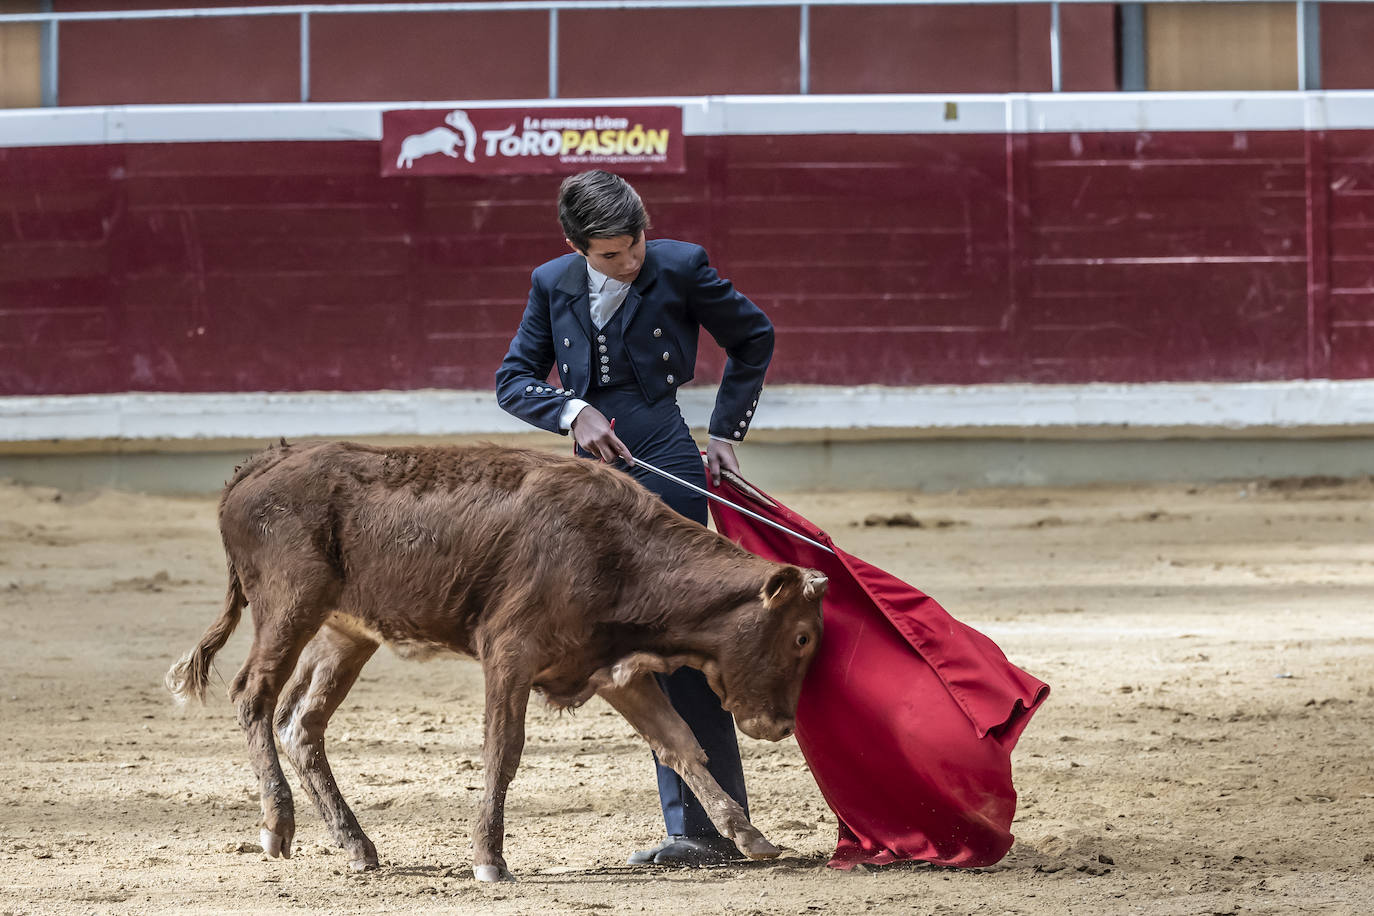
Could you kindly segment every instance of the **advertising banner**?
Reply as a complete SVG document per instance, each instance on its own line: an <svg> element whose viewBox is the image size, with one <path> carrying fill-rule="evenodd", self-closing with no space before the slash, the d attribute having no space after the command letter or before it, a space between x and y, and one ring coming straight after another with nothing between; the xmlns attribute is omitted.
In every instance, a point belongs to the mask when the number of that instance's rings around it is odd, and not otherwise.
<svg viewBox="0 0 1374 916"><path fill-rule="evenodd" d="M634 107L592 106L571 108L445 109L390 110L382 112L381 171L382 176L570 174L596 168L622 173L679 172L685 170L681 107L672 106Z"/></svg>

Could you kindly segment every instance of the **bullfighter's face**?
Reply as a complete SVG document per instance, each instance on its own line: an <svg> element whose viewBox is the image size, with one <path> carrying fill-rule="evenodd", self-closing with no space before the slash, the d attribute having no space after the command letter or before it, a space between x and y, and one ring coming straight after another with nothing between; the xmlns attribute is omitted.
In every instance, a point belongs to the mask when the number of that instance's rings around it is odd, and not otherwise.
<svg viewBox="0 0 1374 916"><path fill-rule="evenodd" d="M626 235L609 238L592 238L585 251L580 250L569 240L568 244L586 257L590 266L604 275L623 283L632 283L643 266L645 254L645 233L640 233L636 238Z"/></svg>

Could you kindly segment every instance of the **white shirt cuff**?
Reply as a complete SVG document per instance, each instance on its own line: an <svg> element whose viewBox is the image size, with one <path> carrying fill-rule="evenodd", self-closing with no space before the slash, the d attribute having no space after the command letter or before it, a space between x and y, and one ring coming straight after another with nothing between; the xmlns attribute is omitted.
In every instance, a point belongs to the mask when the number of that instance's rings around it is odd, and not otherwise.
<svg viewBox="0 0 1374 916"><path fill-rule="evenodd" d="M732 445L737 444L738 440L733 440L712 434L710 434L708 438L714 440L720 441Z"/></svg>
<svg viewBox="0 0 1374 916"><path fill-rule="evenodd" d="M590 405L584 400L574 398L569 400L562 409L559 419L559 425L561 430L570 430L573 422L582 409Z"/></svg>

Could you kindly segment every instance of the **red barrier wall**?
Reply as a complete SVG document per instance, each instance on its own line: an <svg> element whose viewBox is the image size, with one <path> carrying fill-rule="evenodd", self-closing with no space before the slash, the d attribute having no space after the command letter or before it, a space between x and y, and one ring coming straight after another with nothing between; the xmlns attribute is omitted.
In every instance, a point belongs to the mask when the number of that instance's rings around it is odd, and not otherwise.
<svg viewBox="0 0 1374 916"><path fill-rule="evenodd" d="M1314 307L1314 323L1327 327L1330 367L1337 377L1374 377L1374 133L1353 132L1333 132L1324 138L1324 157L1317 153L1314 157L1318 179L1330 187L1329 199L1318 195L1312 210L1319 250L1327 255L1313 266L1321 295Z"/></svg>
<svg viewBox="0 0 1374 916"><path fill-rule="evenodd" d="M1374 86L1374 56L1368 52L1374 44L1374 10L1362 3L1327 3L1321 5L1319 18L1322 49L1322 86L1329 90L1360 89Z"/></svg>
<svg viewBox="0 0 1374 916"><path fill-rule="evenodd" d="M1052 88L1049 5L996 6L982 5L966 7L815 7L811 12L812 91L817 93L956 92L1048 91ZM1118 87L1114 9L1113 4L1074 5L1061 7L1063 88L1068 91L1112 90Z"/></svg>
<svg viewBox="0 0 1374 916"><path fill-rule="evenodd" d="M811 15L811 92L816 93L1024 92L1050 89L1049 5L984 5L973 7L815 7ZM798 92L799 13L796 8L600 11L565 10L560 14L559 95L598 97ZM313 101L542 98L548 93L547 14L542 12L313 15L311 19L311 97ZM300 101L299 28L295 16L261 18L64 23L59 31L61 105ZM1114 3L1061 6L1063 88L1070 91L1113 90L1119 85ZM1327 3L1320 9L1321 85L1328 90L1374 87L1374 10L1363 3ZM166 0L53 0L55 12L166 8ZM196 0L200 7L273 5L272 0Z"/></svg>
<svg viewBox="0 0 1374 916"><path fill-rule="evenodd" d="M799 12L796 7L674 10L563 10L559 20L559 95L566 98L791 93L799 92ZM311 16L311 101L544 98L548 91L548 17L546 12L316 15ZM856 7L812 9L812 91L817 93L965 91L990 93L1050 89L1049 6L984 5L977 7ZM111 105L143 103L300 101L298 18L273 17L64 23L59 30L60 105ZM1063 8L1064 88L1071 90L1109 90L1117 88L1114 15L1111 4L1073 5ZM164 0L54 0L55 12L166 8ZM196 6L263 6L271 0L197 0Z"/></svg>
<svg viewBox="0 0 1374 916"><path fill-rule="evenodd" d="M686 174L637 178L659 235L701 240L721 270L772 315L780 330L773 382L848 384L1230 380L1374 377L1374 130L1058 134L689 136ZM121 391L352 390L430 387L487 388L521 313L531 267L564 251L552 204L558 179L380 179L375 141L171 143L0 149L0 395ZM719 365L719 353L708 352L703 380Z"/></svg>

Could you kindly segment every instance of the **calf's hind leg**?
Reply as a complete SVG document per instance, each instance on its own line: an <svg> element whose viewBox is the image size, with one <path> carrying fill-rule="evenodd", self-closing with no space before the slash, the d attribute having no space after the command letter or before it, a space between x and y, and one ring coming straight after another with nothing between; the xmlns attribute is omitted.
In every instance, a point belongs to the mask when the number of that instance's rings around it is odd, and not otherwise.
<svg viewBox="0 0 1374 916"><path fill-rule="evenodd" d="M355 682L361 670L377 649L377 643L324 625L303 651L294 674L278 705L275 724L277 738L336 843L348 852L352 869L359 871L377 867L378 861L375 846L364 833L337 786L324 750L324 735L329 720Z"/></svg>
<svg viewBox="0 0 1374 916"><path fill-rule="evenodd" d="M265 852L272 857L290 857L295 825L293 797L280 765L272 725L277 700L304 647L317 630L333 600L327 572L321 569L319 576L304 575L308 571L299 567L289 582L285 578L265 579L247 595L253 612L254 634L248 657L230 687L230 697L237 707L237 719L247 738L250 760L259 781L263 816L260 838Z"/></svg>
<svg viewBox="0 0 1374 916"><path fill-rule="evenodd" d="M721 788L706 767L707 758L689 727L672 706L667 697L649 675L641 674L618 686L613 684L600 687L597 692L631 724L648 742L662 763L677 772L700 801L712 823L722 836L729 837L743 853L753 859L775 858L781 853L749 821L742 807Z"/></svg>

